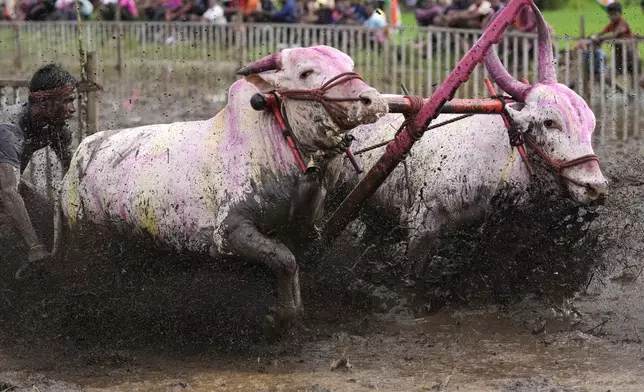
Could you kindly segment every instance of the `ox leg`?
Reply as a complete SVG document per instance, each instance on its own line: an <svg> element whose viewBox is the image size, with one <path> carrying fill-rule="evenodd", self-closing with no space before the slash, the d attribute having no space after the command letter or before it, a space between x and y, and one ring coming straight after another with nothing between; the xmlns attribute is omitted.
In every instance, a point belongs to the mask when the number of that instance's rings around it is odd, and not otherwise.
<svg viewBox="0 0 644 392"><path fill-rule="evenodd" d="M242 258L265 264L274 272L277 278L277 308L274 313L267 316L265 322L275 333L279 334L289 327L300 310L301 304L298 269L295 257L291 251L283 244L260 233L254 225L245 221L235 226L228 236L227 241L229 249Z"/></svg>

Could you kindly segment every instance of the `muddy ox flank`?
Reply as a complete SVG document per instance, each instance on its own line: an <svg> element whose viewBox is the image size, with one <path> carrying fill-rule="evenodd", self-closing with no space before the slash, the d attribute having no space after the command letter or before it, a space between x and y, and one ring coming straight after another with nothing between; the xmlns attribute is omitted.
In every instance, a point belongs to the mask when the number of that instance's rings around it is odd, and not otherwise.
<svg viewBox="0 0 644 392"><path fill-rule="evenodd" d="M528 186L533 180L517 149L512 147L502 118L498 115L477 115L430 131L416 144L407 158L408 181L402 166L394 172L368 203L394 212L394 219L408 229L407 256L412 260L426 258L432 243L441 231L461 224L472 218L480 218L491 206L492 200L502 195L505 202L520 204L526 200ZM540 11L533 5L538 20L539 70L539 82L532 86L519 82L504 69L494 49L487 53L485 64L493 80L507 93L521 103L508 106L508 112L524 138L533 138L534 144L549 160L539 157L532 145L525 145L536 176L555 186L559 185L575 201L586 204L601 198L607 193L608 185L593 154L591 139L595 126L595 116L583 99L564 85L557 83L551 48L551 37ZM389 114L374 124L362 126L354 131L357 150L391 139L403 120L402 116ZM364 168L373 165L382 153L382 149L375 149L357 157ZM359 180L351 171L350 165L346 164L344 172L352 185ZM432 122L436 124L456 117L456 115L441 115Z"/></svg>
<svg viewBox="0 0 644 392"><path fill-rule="evenodd" d="M333 186L342 167L340 154L325 154L340 143L345 132L360 124L373 122L388 111L387 105L378 92L359 78L350 79L328 90L328 96L358 98L334 103L332 116L319 102L285 99L282 107L305 162L315 161L321 178L311 195L310 188L305 199L299 199L298 184L303 177L272 113L255 111L249 104L254 94L282 89L315 89L337 75L353 71L353 60L345 54L331 47L318 47L287 49L251 64L239 72L247 77L236 82L229 89L227 107L209 120L144 126L116 131L100 132L83 140L73 158L71 166L63 181L59 205L62 210L56 220L66 222L68 231L81 223L113 226L126 233L140 232L179 251L207 253L214 257L227 256L267 264L278 277L277 313L267 319L278 327L286 326L301 309L298 269L294 253L306 234L312 230L327 191ZM310 223L309 227L294 225L293 210L308 216L297 221ZM331 119L341 119L341 125ZM56 244L62 243L60 234Z"/></svg>

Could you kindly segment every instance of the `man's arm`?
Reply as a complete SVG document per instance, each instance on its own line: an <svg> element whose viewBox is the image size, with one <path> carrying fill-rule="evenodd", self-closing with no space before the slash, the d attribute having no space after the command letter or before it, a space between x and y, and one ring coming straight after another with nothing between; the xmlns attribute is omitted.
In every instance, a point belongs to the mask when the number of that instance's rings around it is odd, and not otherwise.
<svg viewBox="0 0 644 392"><path fill-rule="evenodd" d="M24 204L22 197L18 194L18 169L11 165L6 163L0 163L0 193L5 212L12 217L28 247L31 248L37 245L40 245L40 241L32 225Z"/></svg>
<svg viewBox="0 0 644 392"><path fill-rule="evenodd" d="M613 28L612 24L607 25L600 33L596 35L596 39L593 39L597 42L601 42L615 37L626 32L627 31L627 27L625 23L619 23Z"/></svg>

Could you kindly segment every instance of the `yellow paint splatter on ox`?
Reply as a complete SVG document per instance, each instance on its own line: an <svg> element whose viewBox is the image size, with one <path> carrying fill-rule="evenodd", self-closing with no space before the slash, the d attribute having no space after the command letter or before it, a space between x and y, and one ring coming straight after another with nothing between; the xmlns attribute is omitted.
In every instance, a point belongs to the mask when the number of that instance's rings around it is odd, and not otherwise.
<svg viewBox="0 0 644 392"><path fill-rule="evenodd" d="M512 146L511 151L510 158L506 166L503 168L502 173L502 182L504 183L508 183L511 169L516 159L517 149L513 147Z"/></svg>
<svg viewBox="0 0 644 392"><path fill-rule="evenodd" d="M68 204L67 208L69 216L68 218L70 226L75 226L77 222L77 218L79 214L80 204L80 197L78 188L79 186L79 182L77 173L74 173L72 177L73 179L69 185L68 196Z"/></svg>
<svg viewBox="0 0 644 392"><path fill-rule="evenodd" d="M145 199L138 198L138 199L135 203L135 212L136 216L140 221L142 225L154 238L158 236L159 232L158 223L154 208L150 199L149 198Z"/></svg>

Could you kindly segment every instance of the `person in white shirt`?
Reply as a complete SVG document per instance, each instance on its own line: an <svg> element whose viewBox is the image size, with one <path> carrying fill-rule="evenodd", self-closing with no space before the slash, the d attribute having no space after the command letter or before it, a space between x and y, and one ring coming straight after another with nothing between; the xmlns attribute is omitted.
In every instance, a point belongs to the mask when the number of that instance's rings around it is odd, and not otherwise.
<svg viewBox="0 0 644 392"><path fill-rule="evenodd" d="M202 16L202 20L218 25L223 25L227 23L227 21L224 14L224 10L218 0L209 0L209 7L206 11Z"/></svg>

